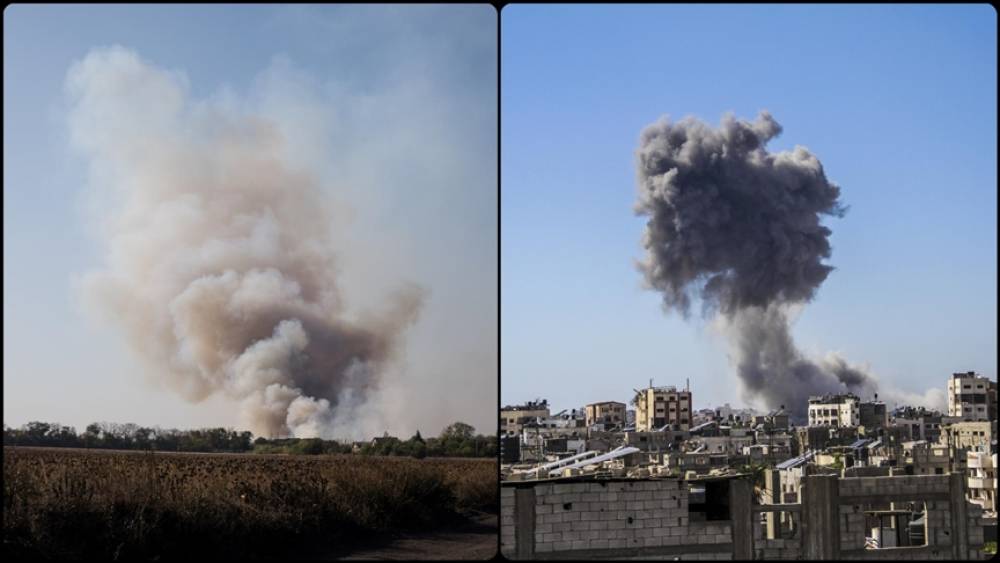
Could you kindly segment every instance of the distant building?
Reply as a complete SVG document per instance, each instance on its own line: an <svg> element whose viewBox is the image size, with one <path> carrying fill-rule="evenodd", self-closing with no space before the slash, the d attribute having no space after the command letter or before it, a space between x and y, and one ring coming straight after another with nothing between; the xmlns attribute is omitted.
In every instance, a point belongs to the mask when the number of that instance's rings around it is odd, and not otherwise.
<svg viewBox="0 0 1000 563"><path fill-rule="evenodd" d="M864 427L866 434L871 435L879 430L887 427L889 423L888 411L884 402L875 400L877 401L863 402L859 403L859 425Z"/></svg>
<svg viewBox="0 0 1000 563"><path fill-rule="evenodd" d="M963 421L997 420L997 383L985 377L978 376L972 371L964 373L954 373L948 381L948 416L961 417Z"/></svg>
<svg viewBox="0 0 1000 563"><path fill-rule="evenodd" d="M941 434L942 426L957 419L947 416L938 411L928 409L921 407L902 406L895 409L892 413L891 426L896 427L905 427L909 433L909 440L925 440L929 442L937 442Z"/></svg>
<svg viewBox="0 0 1000 563"><path fill-rule="evenodd" d="M991 445L994 439L995 422L980 421L970 422L951 423L945 427L940 441L953 448L965 448L973 452L991 453Z"/></svg>
<svg viewBox="0 0 1000 563"><path fill-rule="evenodd" d="M585 406L586 425L588 428L596 424L601 424L603 429L608 430L614 428L619 428L625 426L626 422L626 405L620 402L608 401L589 404Z"/></svg>
<svg viewBox="0 0 1000 563"><path fill-rule="evenodd" d="M817 451L834 446L850 444L858 439L857 427L811 426L795 428L794 434L797 446L793 453L800 456L810 450Z"/></svg>
<svg viewBox="0 0 1000 563"><path fill-rule="evenodd" d="M689 430L692 419L692 407L691 392L687 390L678 390L672 386L667 387L650 387L637 391L633 401L636 407L636 430L640 432L658 430L666 428L675 428L679 430Z"/></svg>
<svg viewBox="0 0 1000 563"><path fill-rule="evenodd" d="M828 395L810 397L808 407L808 426L857 427L860 423L860 402L858 397L849 393L844 394Z"/></svg>
<svg viewBox="0 0 1000 563"><path fill-rule="evenodd" d="M520 460L520 437L517 435L509 435L500 437L500 451L501 463L508 464L518 463Z"/></svg>
<svg viewBox="0 0 1000 563"><path fill-rule="evenodd" d="M624 432L624 445L636 447L645 452L681 451L682 445L690 436L688 431L676 430L678 431L668 430L660 432L648 431L640 432L636 431Z"/></svg>
<svg viewBox="0 0 1000 563"><path fill-rule="evenodd" d="M726 454L731 456L735 456L744 454L744 449L754 444L754 436L745 436L722 435L723 436L703 437L692 439L688 445L691 451L703 451L715 454Z"/></svg>
<svg viewBox="0 0 1000 563"><path fill-rule="evenodd" d="M370 444L373 448L377 448L383 444L390 443L399 439L389 435L387 430L382 437L376 437L371 440Z"/></svg>
<svg viewBox="0 0 1000 563"><path fill-rule="evenodd" d="M714 410L714 419L723 423L734 423L738 425L749 424L757 413L753 409L747 408L733 408L728 402Z"/></svg>
<svg viewBox="0 0 1000 563"><path fill-rule="evenodd" d="M912 466L912 475L922 475L947 474L957 468L953 454L948 448L941 445L932 444L922 441L908 442L903 444L903 452L906 464ZM963 459L960 465L965 465Z"/></svg>
<svg viewBox="0 0 1000 563"><path fill-rule="evenodd" d="M782 408L770 412L765 415L754 415L751 419L751 425L755 428L761 428L765 430L786 430L789 426L789 416Z"/></svg>
<svg viewBox="0 0 1000 563"><path fill-rule="evenodd" d="M500 414L500 427L503 435L519 435L521 431L526 423L531 422L540 417L544 418L549 416L550 413L547 401L543 400L530 401L522 405L506 406L501 409Z"/></svg>

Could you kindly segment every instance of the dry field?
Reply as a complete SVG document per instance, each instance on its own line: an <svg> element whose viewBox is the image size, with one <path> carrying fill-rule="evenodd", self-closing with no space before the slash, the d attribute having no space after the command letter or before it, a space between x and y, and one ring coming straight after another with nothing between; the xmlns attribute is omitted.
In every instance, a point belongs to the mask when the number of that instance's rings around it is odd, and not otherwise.
<svg viewBox="0 0 1000 563"><path fill-rule="evenodd" d="M480 512L497 513L497 464L492 460L425 459L349 456L271 456L248 454L181 454L4 447L4 556L52 559L151 559L216 556L250 558L288 557L328 548L339 550L359 541L406 531L432 530L461 521L464 515Z"/></svg>

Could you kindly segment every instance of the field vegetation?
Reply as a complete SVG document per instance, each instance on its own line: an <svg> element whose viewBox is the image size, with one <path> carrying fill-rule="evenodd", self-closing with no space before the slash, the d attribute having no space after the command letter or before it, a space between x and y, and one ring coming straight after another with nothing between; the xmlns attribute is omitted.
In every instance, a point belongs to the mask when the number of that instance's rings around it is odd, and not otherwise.
<svg viewBox="0 0 1000 563"><path fill-rule="evenodd" d="M31 559L157 559L186 557L265 558L315 554L317 550L336 550L371 537L407 530L431 529L476 512L497 512L497 466L495 460L413 458L345 455L196 454L86 450L63 448L4 447L4 555Z"/></svg>
<svg viewBox="0 0 1000 563"><path fill-rule="evenodd" d="M354 443L334 440L254 437L251 432L222 428L209 428L184 430L143 427L132 423L127 424L103 422L90 424L79 434L74 427L49 422L33 421L19 428L4 427L3 442L5 446L63 447L127 450L150 450L176 452L248 452L274 454L279 453L310 455L345 453L359 453L365 455L390 455L416 457L478 457L495 458L498 453L496 436L476 434L473 426L460 422L456 422L444 428L437 437L423 438L419 431L406 440L386 435L367 442Z"/></svg>

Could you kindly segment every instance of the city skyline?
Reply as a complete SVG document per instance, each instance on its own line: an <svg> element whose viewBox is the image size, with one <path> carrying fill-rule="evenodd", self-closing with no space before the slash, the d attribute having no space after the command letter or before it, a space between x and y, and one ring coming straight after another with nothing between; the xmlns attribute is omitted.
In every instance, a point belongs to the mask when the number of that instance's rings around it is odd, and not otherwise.
<svg viewBox="0 0 1000 563"><path fill-rule="evenodd" d="M622 6L512 6L504 9L502 78L501 323L501 405L543 397L565 406L627 398L627 390L654 378L656 385L681 385L690 377L696 405L745 403L723 335L712 318L699 319L697 303L689 320L661 311L660 295L644 289L635 262L641 258L640 237L645 219L633 215L636 192L635 156L641 129L667 114L673 123L692 115L714 128L727 113L749 122L766 109L784 129L767 147L773 154L802 144L821 160L827 177L839 186L847 214L822 221L830 230L832 271L809 302L792 308L791 331L804 356L818 362L833 352L878 379L880 398L943 407L944 393L938 382L952 372L974 371L996 379L996 112L995 12L985 6ZM708 28L716 39L704 40Z"/></svg>

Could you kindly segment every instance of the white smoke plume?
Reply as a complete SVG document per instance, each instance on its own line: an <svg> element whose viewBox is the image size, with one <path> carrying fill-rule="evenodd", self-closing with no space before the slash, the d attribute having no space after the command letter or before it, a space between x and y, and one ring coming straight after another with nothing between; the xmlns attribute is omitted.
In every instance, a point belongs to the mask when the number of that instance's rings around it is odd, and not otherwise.
<svg viewBox="0 0 1000 563"><path fill-rule="evenodd" d="M351 424L355 412L379 386L380 376L400 350L402 331L418 317L425 290L404 284L379 314L351 315L338 290L338 265L330 235L334 212L315 174L296 157L275 120L229 98L192 99L186 77L149 64L132 51L118 46L94 50L71 67L66 78L71 143L87 157L91 170L90 187L105 198L102 227L107 249L105 266L82 280L84 294L120 326L131 344L167 384L193 402L221 392L239 402L245 425L258 436L342 436L337 427Z"/></svg>

